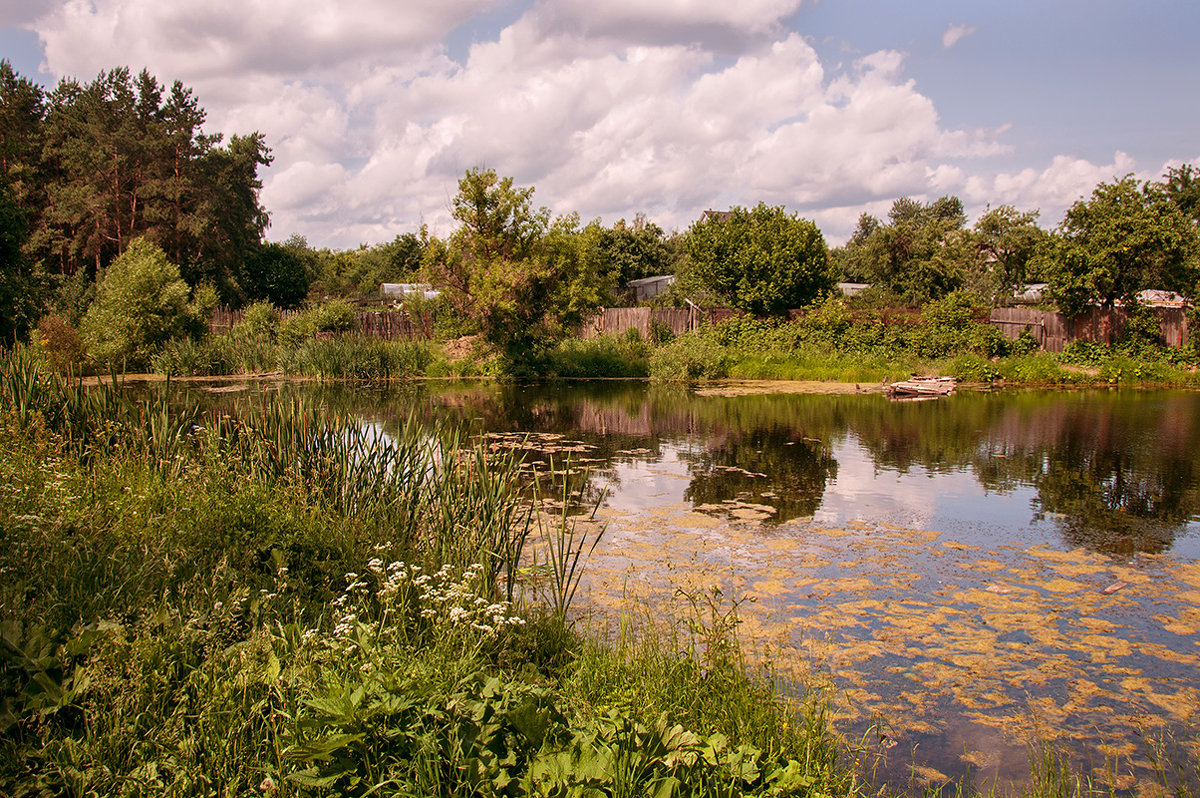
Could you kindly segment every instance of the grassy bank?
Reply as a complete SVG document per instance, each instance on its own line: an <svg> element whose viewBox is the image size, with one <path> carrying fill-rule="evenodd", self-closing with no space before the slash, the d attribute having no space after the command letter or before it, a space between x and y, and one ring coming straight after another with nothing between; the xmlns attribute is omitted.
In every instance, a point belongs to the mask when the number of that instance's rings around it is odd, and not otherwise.
<svg viewBox="0 0 1200 798"><path fill-rule="evenodd" d="M488 350L479 337L429 341L379 340L356 331L357 311L345 302L328 302L286 319L265 302L250 307L238 324L225 333L169 340L144 363L101 363L89 360L65 323L41 325L36 343L46 363L61 373L148 369L169 376L206 376L275 373L330 380L376 380L422 377L495 377L510 379L644 378L680 382L728 379L828 381L871 384L902 379L912 374L944 374L966 382L1034 386L1200 386L1200 356L1194 346L1178 350L1161 345L1157 316L1138 312L1112 346L1079 341L1058 355L1038 351L1031 333L1010 340L986 321L988 310L969 295L952 294L921 309L852 309L840 298L827 300L794 321L735 317L674 338L666 328L655 328L648 341L635 329L616 336L543 342L519 353L520 363Z"/></svg>
<svg viewBox="0 0 1200 798"><path fill-rule="evenodd" d="M561 608L564 579L527 582L519 569L548 536L572 550L580 541L531 512L513 459L488 452L449 430L391 429L389 442L319 408L264 399L247 414L200 413L41 377L29 356L9 353L0 364L0 616L3 632L0 678L0 793L11 795L187 794L335 795L781 795L852 794L858 788L817 702L791 707L741 667L734 639L722 632L723 646L699 646L691 636L628 635L604 646L578 634Z"/></svg>
<svg viewBox="0 0 1200 798"><path fill-rule="evenodd" d="M889 316L879 311L852 314L841 300L830 300L796 321L733 318L652 346L635 334L565 342L556 349L547 370L557 375L577 376L646 376L661 380L768 379L877 383L902 379L914 373L951 375L965 382L1044 386L1200 386L1200 356L1194 348L1176 349L1165 347L1156 338L1156 326L1131 324L1125 335L1113 345L1078 342L1059 355L1038 351L1031 335L1010 340L985 321L986 311L967 298L953 295L916 313Z"/></svg>

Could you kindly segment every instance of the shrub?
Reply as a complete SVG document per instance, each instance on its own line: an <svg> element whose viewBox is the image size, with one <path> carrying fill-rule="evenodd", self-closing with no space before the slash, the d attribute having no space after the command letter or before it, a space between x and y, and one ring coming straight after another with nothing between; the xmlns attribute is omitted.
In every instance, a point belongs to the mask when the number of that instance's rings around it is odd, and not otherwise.
<svg viewBox="0 0 1200 798"><path fill-rule="evenodd" d="M1097 366L1112 356L1112 349L1106 344L1091 341L1077 340L1068 344L1060 355L1060 360L1065 363L1083 366Z"/></svg>
<svg viewBox="0 0 1200 798"><path fill-rule="evenodd" d="M833 345L840 343L845 339L852 323L852 318L846 306L845 300L841 297L831 295L821 302L813 306L809 313L798 323L807 340Z"/></svg>
<svg viewBox="0 0 1200 798"><path fill-rule="evenodd" d="M997 366L988 359L973 353L965 353L954 358L947 368L948 374L961 381L985 383L990 382L1000 377L1001 373Z"/></svg>
<svg viewBox="0 0 1200 798"><path fill-rule="evenodd" d="M318 332L345 332L353 330L357 324L358 311L355 306L343 300L333 300L321 304L309 311L312 316L314 329Z"/></svg>
<svg viewBox="0 0 1200 798"><path fill-rule="evenodd" d="M654 351L650 358L649 370L652 377L659 380L678 381L689 381L701 379L720 379L728 376L731 358L726 348L702 332L679 336L669 344Z"/></svg>
<svg viewBox="0 0 1200 798"><path fill-rule="evenodd" d="M161 248L144 238L133 240L125 252L112 263L99 287L96 299L84 317L83 334L89 355L99 362L114 365L142 366L148 364L152 354L167 341L188 331L190 321L188 304L189 290L176 265L170 262Z"/></svg>
<svg viewBox="0 0 1200 798"><path fill-rule="evenodd" d="M602 336L590 339L571 338L562 342L551 355L551 368L557 376L567 378L611 377L633 378L650 376L649 359L650 347L644 342L636 329L631 327L622 337Z"/></svg>
<svg viewBox="0 0 1200 798"><path fill-rule="evenodd" d="M49 315L42 318L37 325L37 341L51 368L60 373L79 372L84 359L84 347L78 331L59 315Z"/></svg>
<svg viewBox="0 0 1200 798"><path fill-rule="evenodd" d="M263 300L253 303L245 309L241 321L237 324L232 332L241 332L253 336L260 336L275 339L281 316L279 310L271 302Z"/></svg>
<svg viewBox="0 0 1200 798"><path fill-rule="evenodd" d="M1048 353L1040 352L1011 358L998 364L998 368L1003 379L1011 382L1036 385L1053 385L1079 381L1079 375L1073 375L1062 369L1054 356Z"/></svg>
<svg viewBox="0 0 1200 798"><path fill-rule="evenodd" d="M675 336L670 327L666 324L658 320L652 319L649 325L649 342L656 346L661 346L673 340Z"/></svg>

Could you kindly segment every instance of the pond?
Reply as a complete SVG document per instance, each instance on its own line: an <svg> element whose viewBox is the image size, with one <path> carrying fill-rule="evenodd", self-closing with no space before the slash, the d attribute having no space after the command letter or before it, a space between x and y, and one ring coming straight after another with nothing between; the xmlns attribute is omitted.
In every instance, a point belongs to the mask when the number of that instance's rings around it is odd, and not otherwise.
<svg viewBox="0 0 1200 798"><path fill-rule="evenodd" d="M721 614L737 606L740 639L753 664L769 666L782 684L829 685L846 738L864 746L877 779L908 788L963 777L979 786L1011 784L1029 776L1027 741L1035 736L1072 750L1085 772L1121 790L1133 790L1151 773L1155 754L1200 761L1200 518L1200 394L1177 392L965 392L933 402L893 403L877 393L822 393L722 389L699 391L633 382L600 382L583 385L524 386L436 383L372 389L287 383L270 389L311 393L386 428L410 416L464 422L498 446L522 448L531 462L570 462L607 529L589 562L582 598L598 617L634 605L646 615L686 614L693 605Z"/></svg>

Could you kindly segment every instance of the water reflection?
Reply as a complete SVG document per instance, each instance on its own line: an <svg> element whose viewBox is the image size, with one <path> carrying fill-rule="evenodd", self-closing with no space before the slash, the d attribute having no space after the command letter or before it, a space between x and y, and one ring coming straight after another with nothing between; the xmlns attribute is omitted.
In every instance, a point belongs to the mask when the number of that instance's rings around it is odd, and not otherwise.
<svg viewBox="0 0 1200 798"><path fill-rule="evenodd" d="M1164 552L1191 528L1200 513L1200 395L1174 392L1134 392L962 394L933 403L891 403L877 395L802 395L700 396L678 388L632 382L607 382L582 385L522 386L434 383L371 388L287 383L276 388L353 410L386 427L411 416L467 423L482 433L515 431L556 434L583 447L572 456L587 463L597 484L606 483L614 502L620 503L631 463L654 464L687 481L683 499L709 509L742 501L767 509L770 524L813 515L842 522L866 514L869 520L932 524L942 528L979 526L1015 536L1053 528L1064 545L1109 554ZM213 402L247 401L245 394L208 394Z"/></svg>

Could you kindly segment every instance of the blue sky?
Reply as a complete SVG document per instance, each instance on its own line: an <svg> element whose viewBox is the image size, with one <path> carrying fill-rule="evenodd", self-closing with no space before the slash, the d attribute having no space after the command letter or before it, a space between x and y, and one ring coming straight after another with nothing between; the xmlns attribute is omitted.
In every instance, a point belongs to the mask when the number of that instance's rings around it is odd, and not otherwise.
<svg viewBox="0 0 1200 798"><path fill-rule="evenodd" d="M536 188L535 201L558 212L611 221L643 212L666 228L686 228L704 209L769 202L815 219L833 244L845 239L862 210L883 215L896 197L957 194L973 216L990 204L1040 210L1042 225L1054 227L1070 204L1099 183L1131 172L1154 179L1170 164L1200 161L1200 47L1200 4L1183 0L999 2L860 0L450 0L396 3L392 0L209 0L200 6L159 0L0 0L0 52L19 72L52 87L63 75L91 79L101 70L125 64L192 87L209 114L209 132L264 132L276 158L264 175L263 201L272 214L271 239L301 233L313 244L340 247L382 241L426 223L435 234L450 231L449 204L463 171L481 164Z"/></svg>

